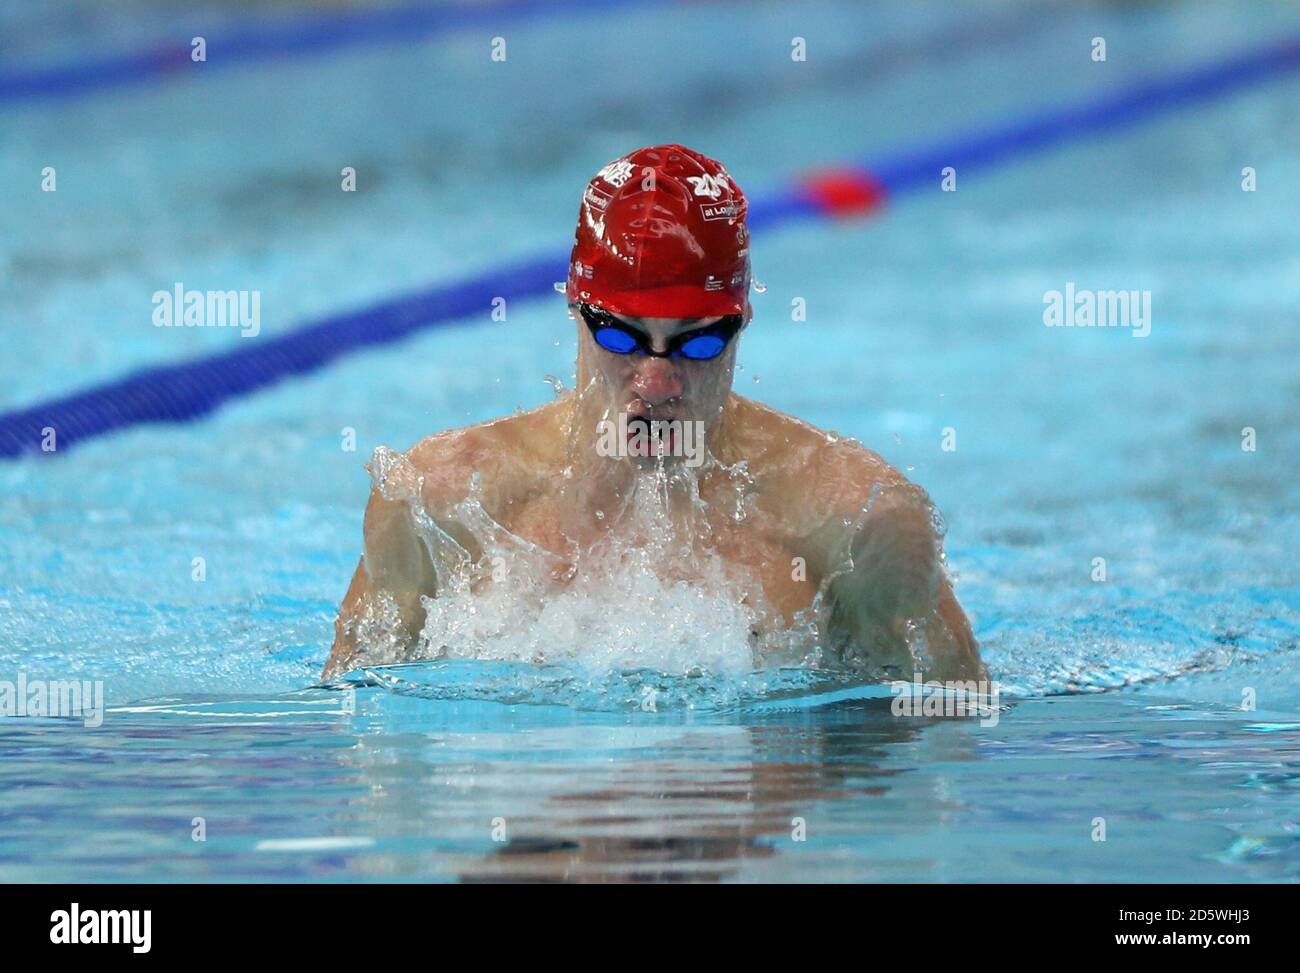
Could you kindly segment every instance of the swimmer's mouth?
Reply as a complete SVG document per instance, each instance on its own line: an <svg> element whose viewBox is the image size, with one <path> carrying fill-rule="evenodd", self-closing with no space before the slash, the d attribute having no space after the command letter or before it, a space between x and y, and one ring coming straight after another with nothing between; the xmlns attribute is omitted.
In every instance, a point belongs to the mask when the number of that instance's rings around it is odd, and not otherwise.
<svg viewBox="0 0 1300 973"><path fill-rule="evenodd" d="M634 415L627 418L627 439L630 456L655 457L660 451L660 445L665 455L674 455L679 446L678 442L680 423L675 416L659 415Z"/></svg>

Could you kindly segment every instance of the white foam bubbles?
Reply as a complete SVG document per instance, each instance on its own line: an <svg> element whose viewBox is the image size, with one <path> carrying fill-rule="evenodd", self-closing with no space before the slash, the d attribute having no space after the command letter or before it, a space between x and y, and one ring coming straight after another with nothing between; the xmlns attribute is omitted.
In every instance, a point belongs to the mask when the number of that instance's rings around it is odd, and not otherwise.
<svg viewBox="0 0 1300 973"><path fill-rule="evenodd" d="M364 651L367 665L433 659L472 659L573 665L596 671L647 669L678 675L710 674L732 678L772 665L805 663L816 641L811 623L773 632L760 583L746 571L712 552L692 471L660 465L639 475L622 508L606 513L611 529L593 546L561 556L531 544L494 521L482 504L482 485L475 480L467 497L438 519L451 520L472 535L478 551L473 554L449 535L421 505L419 476L401 454L379 450L372 468L376 485L390 497L404 499L412 509L414 524L428 547L438 580L438 596L422 598L426 616L417 648L398 650L382 624L373 626L380 637Z"/></svg>

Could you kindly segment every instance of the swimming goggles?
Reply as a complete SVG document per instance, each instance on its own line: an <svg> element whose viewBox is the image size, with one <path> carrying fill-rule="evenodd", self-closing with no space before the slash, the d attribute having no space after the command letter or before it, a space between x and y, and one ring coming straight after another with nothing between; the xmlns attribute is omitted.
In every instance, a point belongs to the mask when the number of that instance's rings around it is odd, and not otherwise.
<svg viewBox="0 0 1300 973"><path fill-rule="evenodd" d="M720 355L744 324L743 316L739 314L729 315L705 327L681 333L669 340L667 352L656 352L651 346L649 336L631 327L606 311L585 303L578 303L578 310L597 344L603 349L619 355L642 354L654 357L681 358L692 360L710 360Z"/></svg>

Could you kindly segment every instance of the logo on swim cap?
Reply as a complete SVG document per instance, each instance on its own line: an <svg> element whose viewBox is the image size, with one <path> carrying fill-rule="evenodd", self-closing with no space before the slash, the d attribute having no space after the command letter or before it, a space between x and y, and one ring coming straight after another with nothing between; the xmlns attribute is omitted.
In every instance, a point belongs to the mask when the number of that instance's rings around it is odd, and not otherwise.
<svg viewBox="0 0 1300 973"><path fill-rule="evenodd" d="M750 283L746 197L720 163L679 144L643 147L602 167L584 190L571 258L567 294L570 302L589 302L616 314L665 317L706 317L744 313Z"/></svg>
<svg viewBox="0 0 1300 973"><path fill-rule="evenodd" d="M622 187L633 174L633 167L630 161L624 159L609 163L596 175L616 187Z"/></svg>
<svg viewBox="0 0 1300 973"><path fill-rule="evenodd" d="M695 196L706 196L716 199L727 187L716 177L706 174L701 176L688 176L687 180L693 186Z"/></svg>
<svg viewBox="0 0 1300 973"><path fill-rule="evenodd" d="M595 186L589 185L584 194L584 201L596 208L603 210L608 205L610 197L606 194L601 193Z"/></svg>
<svg viewBox="0 0 1300 973"><path fill-rule="evenodd" d="M725 203L715 204L701 204L701 210L704 220L709 221L721 219L734 220L740 210L738 206L733 200Z"/></svg>

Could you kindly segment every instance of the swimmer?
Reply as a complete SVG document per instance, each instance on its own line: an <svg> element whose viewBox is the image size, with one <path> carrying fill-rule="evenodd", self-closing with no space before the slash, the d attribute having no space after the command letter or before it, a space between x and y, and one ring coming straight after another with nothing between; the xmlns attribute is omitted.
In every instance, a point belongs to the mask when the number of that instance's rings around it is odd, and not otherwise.
<svg viewBox="0 0 1300 973"><path fill-rule="evenodd" d="M674 512L701 524L687 536L753 582L764 629L780 628L816 609L819 642L835 663L881 678L987 679L974 636L947 577L934 512L926 494L871 450L732 392L737 346L752 317L746 198L721 164L679 144L642 148L601 168L583 192L565 294L579 334L576 389L532 411L430 436L403 455L417 475L416 497L396 495L377 482L365 512L364 553L341 608L325 679L352 669L367 654L365 620L382 601L392 622L384 631L414 649L426 620L425 598L437 598L440 578L419 525L430 525L479 559L483 548L459 513L470 490L495 524L578 572L584 552L628 526L618 514L649 476L664 495L670 515L660 530L674 531ZM686 570L677 558L663 557L666 577ZM609 592L612 611L620 593Z"/></svg>

